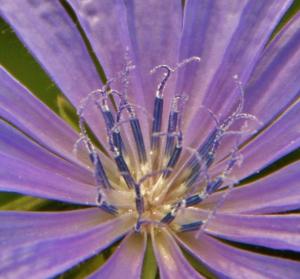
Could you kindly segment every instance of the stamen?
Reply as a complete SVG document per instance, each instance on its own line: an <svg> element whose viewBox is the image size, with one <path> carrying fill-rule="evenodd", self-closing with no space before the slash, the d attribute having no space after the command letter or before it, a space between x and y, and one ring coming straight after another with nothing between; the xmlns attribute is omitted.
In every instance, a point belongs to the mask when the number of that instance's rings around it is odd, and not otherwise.
<svg viewBox="0 0 300 279"><path fill-rule="evenodd" d="M105 201L105 199L102 194L99 194L97 198L97 203L100 208L109 213L115 215L118 213L118 208L113 205L112 205Z"/></svg>
<svg viewBox="0 0 300 279"><path fill-rule="evenodd" d="M143 137L142 131L141 129L139 120L136 115L132 105L128 102L126 94L120 94L119 97L120 97L120 101L116 119L117 119L117 123L119 123L121 118L121 115L124 110L127 110L129 114L129 121L134 138L139 160L140 163L145 164L147 160L146 150Z"/></svg>
<svg viewBox="0 0 300 279"><path fill-rule="evenodd" d="M182 151L182 146L177 144L167 164L167 168L165 172L163 174L163 178L165 179L171 175L172 170L175 166L178 161Z"/></svg>
<svg viewBox="0 0 300 279"><path fill-rule="evenodd" d="M202 194L197 194L192 196L191 196L185 199L185 201L186 207L190 207L198 204L203 201L203 199L206 197Z"/></svg>
<svg viewBox="0 0 300 279"><path fill-rule="evenodd" d="M113 146L117 148L119 152L125 151L125 147L122 138L120 134L120 130L118 128L114 128L115 126L115 121L112 113L108 105L107 100L107 96L106 89L100 92L102 93L102 97L101 102L97 101L97 105L101 112L104 120L109 137L112 137Z"/></svg>
<svg viewBox="0 0 300 279"><path fill-rule="evenodd" d="M104 189L107 189L112 188L106 174L103 166L98 155L94 152L90 153L90 159L93 164L95 168L95 176L97 184L98 184L102 185Z"/></svg>
<svg viewBox="0 0 300 279"><path fill-rule="evenodd" d="M90 160L94 166L94 174L97 186L98 196L97 194L96 202L99 207L100 208L109 213L114 215L118 213L118 208L108 203L106 200L105 190L112 189L112 187L105 172L104 168L102 164L99 156L96 151L87 134L84 124L85 121L82 115L84 111L80 110L78 111L79 119L79 124L81 132L81 138L85 145L88 151Z"/></svg>
<svg viewBox="0 0 300 279"><path fill-rule="evenodd" d="M174 204L173 209L164 216L161 220L162 223L166 223L168 224L172 222L176 217L176 215L179 209L184 207L185 208L193 206L198 204L202 202L206 197L210 195L216 191L221 187L223 183L225 178L229 175L239 159L239 156L237 156L238 151L238 147L234 148L231 154L232 158L229 160L227 165L225 169L221 174L221 175L217 177L212 181L207 183L207 184L204 190L200 194L196 194L186 198Z"/></svg>
<svg viewBox="0 0 300 279"><path fill-rule="evenodd" d="M182 116L179 109L179 102L182 98L182 96L177 96L179 97L175 97L172 108L170 113L168 127L167 142L166 140L165 154L168 153L170 154L169 160L167 164L167 170L164 174L163 178L168 178L171 173L169 169L173 169L177 163L179 159L183 149L182 145L183 139L183 134L181 126L182 126ZM173 135L176 129L178 129L177 142L175 148L173 147L174 143L174 139L175 137ZM181 110L183 106L181 103Z"/></svg>
<svg viewBox="0 0 300 279"><path fill-rule="evenodd" d="M140 125L140 123L138 119L135 115L131 115L130 118L130 124L134 138L136 146L138 152L138 156L140 163L144 164L147 162L147 158L145 146L142 131Z"/></svg>
<svg viewBox="0 0 300 279"><path fill-rule="evenodd" d="M79 119L80 117L79 124L82 135L83 141L88 151L90 160L94 166L95 170L94 173L97 184L102 186L105 189L113 188L112 187L108 179L101 161L100 158L97 153L87 134L84 124L85 121L82 115L81 116L79 112Z"/></svg>
<svg viewBox="0 0 300 279"><path fill-rule="evenodd" d="M174 134L177 128L178 117L179 111L179 102L180 98L181 97L177 96L175 97L174 98L171 107L168 123L168 131L165 149L165 155L168 159L170 157L171 153L174 148L175 142L175 138L173 134Z"/></svg>
<svg viewBox="0 0 300 279"><path fill-rule="evenodd" d="M181 63L177 64L175 68L171 68L170 66L164 64L154 67L150 72L151 74L155 73L158 69L162 69L165 70L164 76L162 80L158 85L156 92L156 94L154 104L153 120L152 129L151 146L151 150L158 150L160 143L160 138L154 136L155 133L159 133L161 131L161 127L163 110L163 92L168 80L173 72L174 72L185 65L193 61L195 61L199 62L200 58L195 56L190 58L189 58L182 61Z"/></svg>
<svg viewBox="0 0 300 279"><path fill-rule="evenodd" d="M144 200L142 196L141 191L140 184L135 183L134 186L136 197L135 199L137 212L138 214L138 219L135 228L136 231L139 232L141 227L141 222L142 215L144 211Z"/></svg>
<svg viewBox="0 0 300 279"><path fill-rule="evenodd" d="M200 230L198 229L202 226L203 222L201 221L197 221L195 222L194 222L186 224L181 225L180 230L180 232L184 232L191 231Z"/></svg>
<svg viewBox="0 0 300 279"><path fill-rule="evenodd" d="M203 226L199 228L198 232L196 234L196 238L198 238L201 232L204 231L208 224L210 220L214 217L216 213L218 208L222 205L232 190L237 181L233 180L232 181L227 187L227 191L224 191L224 192L220 199L217 203L214 208L210 213L206 221L205 221ZM220 177L224 178L223 179L228 177L232 170L235 165L236 164L240 164L241 157L239 153L238 146L238 142L237 142L235 147L231 153L232 158L227 165L225 169L222 173Z"/></svg>
<svg viewBox="0 0 300 279"><path fill-rule="evenodd" d="M156 95L154 101L153 119L152 124L151 142L152 160L153 163L152 166L154 169L158 167L158 162L157 158L159 151L161 142L161 138L156 135L160 133L162 124L163 106L164 106L163 93L164 89L173 69L171 68L167 65L158 65L158 66L151 70L150 73L152 74L158 70L159 69L163 69L167 72L164 73L164 77L160 83L159 83L156 91Z"/></svg>
<svg viewBox="0 0 300 279"><path fill-rule="evenodd" d="M153 118L152 127L151 146L151 150L157 151L160 147L160 137L155 136L155 134L160 132L161 130L162 123L163 105L163 97L158 95L155 98L154 105Z"/></svg>
<svg viewBox="0 0 300 279"><path fill-rule="evenodd" d="M166 214L160 221L161 223L166 224L170 224L176 217L176 215L178 211L181 207L181 202L178 202L173 209Z"/></svg>
<svg viewBox="0 0 300 279"><path fill-rule="evenodd" d="M131 174L126 162L123 157L121 153L116 149L114 150L115 154L114 158L117 165L118 169L120 173L124 179L127 185L130 189L134 187L135 182Z"/></svg>
<svg viewBox="0 0 300 279"><path fill-rule="evenodd" d="M229 176L233 169L238 163L238 144L232 152L222 159L223 171L211 177L210 168L216 159L220 144L226 135L235 135L244 134L243 130L248 122L244 120L244 126L238 130L231 129L237 119L258 121L254 116L243 112L244 104L244 92L238 76L234 76L240 93L240 100L235 110L221 120L210 110L205 108L217 124L205 141L194 149L183 145L182 117L185 98L182 93L173 97L169 111L167 129L162 131L165 98L164 91L171 74L191 61L200 61L200 57L193 57L184 60L173 68L167 65L159 65L150 72L153 73L159 69L164 70L164 74L156 89L153 112L150 117L152 122L152 128L150 136L150 151L151 159L148 163L142 128L133 104L128 102L129 74L133 66L127 54L125 69L100 89L92 92L82 102L78 110L81 137L76 143L75 148L81 141L85 145L94 168L94 174L97 186L97 193L96 203L98 207L111 214L116 214L120 211L135 211L136 223L134 228L136 232L140 232L144 224L146 230L155 226L170 226L173 230L181 232L196 231L203 231L209 219L213 218L218 206L225 198L234 183L229 185ZM85 121L83 113L91 99L101 113L107 131L109 147L122 180L121 185L127 185L128 189L119 189L118 185L108 179L107 175L98 153L87 134ZM225 189L216 207L209 213L206 221L197 219L185 218L185 208L193 207L198 205L215 192ZM111 88L111 82L116 81L123 84L123 89L119 92ZM129 137L134 143L128 142L127 131L124 127L119 127L125 123L129 123ZM184 150L193 151L187 158L181 158ZM161 142L165 142L165 148L161 153ZM125 194L129 197L124 200L119 192ZM141 168L133 169L140 162ZM177 166L180 161L184 161L181 165ZM162 216L159 210L163 210ZM111 99L112 95L117 98ZM183 215L178 213L182 210ZM165 205L161 203L167 201ZM162 135L165 139L161 139Z"/></svg>
<svg viewBox="0 0 300 279"><path fill-rule="evenodd" d="M254 116L242 113L244 106L244 92L240 81L238 81L238 76L235 74L234 79L236 80L240 93L240 101L235 111L230 115L222 122L216 119L213 113L209 110L210 115L211 114L218 125L210 135L203 145L198 149L198 153L204 164L206 169L210 167L214 161L216 152L218 148L223 137L227 134L229 129L236 120L241 118L252 119L257 119ZM197 180L200 175L201 166L199 163L199 159L194 155L189 162L187 166L191 169L191 173L189 178L187 178L187 184L186 182L187 187L191 187Z"/></svg>
<svg viewBox="0 0 300 279"><path fill-rule="evenodd" d="M206 192L209 194L211 194L219 189L219 187L223 184L224 180L223 177L217 177L216 179L208 184L206 188Z"/></svg>

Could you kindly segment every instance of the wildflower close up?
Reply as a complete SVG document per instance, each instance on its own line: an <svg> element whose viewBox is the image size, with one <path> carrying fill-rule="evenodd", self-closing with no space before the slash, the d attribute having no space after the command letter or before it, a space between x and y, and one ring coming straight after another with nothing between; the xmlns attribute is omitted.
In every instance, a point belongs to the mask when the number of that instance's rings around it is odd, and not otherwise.
<svg viewBox="0 0 300 279"><path fill-rule="evenodd" d="M38 211L29 206L29 211L11 210L0 204L0 278L53 278L86 261L95 257L93 268L74 278L228 278L300 278L300 224L300 163L296 159L272 170L267 168L300 147L300 13L295 14L280 30L276 27L294 1L287 0L66 0L0 0L0 14L77 112L77 125L73 128L62 113L58 115L34 95L4 67L0 67L0 191L55 201L75 206L64 210L52 206L51 210ZM156 262L149 265L151 250ZM106 258L98 261L97 255Z"/></svg>

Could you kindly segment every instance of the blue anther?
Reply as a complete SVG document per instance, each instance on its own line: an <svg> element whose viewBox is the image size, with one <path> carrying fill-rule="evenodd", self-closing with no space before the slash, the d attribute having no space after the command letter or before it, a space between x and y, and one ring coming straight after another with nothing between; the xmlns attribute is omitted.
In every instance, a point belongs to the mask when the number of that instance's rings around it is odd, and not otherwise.
<svg viewBox="0 0 300 279"><path fill-rule="evenodd" d="M168 126L168 130L166 143L165 150L165 155L169 157L171 154L173 150L175 142L175 138L173 134L176 130L178 118L178 112L176 111L171 111L169 117Z"/></svg>
<svg viewBox="0 0 300 279"><path fill-rule="evenodd" d="M112 114L110 110L107 109L107 110L102 109L102 114L106 125L109 131L110 130L114 127L115 122Z"/></svg>
<svg viewBox="0 0 300 279"><path fill-rule="evenodd" d="M141 214L144 212L144 201L142 197L136 197L135 201L136 203L136 208L138 213Z"/></svg>
<svg viewBox="0 0 300 279"><path fill-rule="evenodd" d="M120 153L123 151L124 154L125 149L124 144L122 140L122 138L120 134L120 131L116 130L118 131L113 131L112 134L112 138L114 146L115 146Z"/></svg>
<svg viewBox="0 0 300 279"><path fill-rule="evenodd" d="M234 158L230 160L228 164L226 169L228 170L226 171L230 171L234 166L237 162L238 159L236 158Z"/></svg>
<svg viewBox="0 0 300 279"><path fill-rule="evenodd" d="M199 194L198 195L194 195L189 197L185 199L185 205L186 207L190 207L194 205L199 204L203 199Z"/></svg>
<svg viewBox="0 0 300 279"><path fill-rule="evenodd" d="M135 226L135 232L139 233L141 231L141 227L142 223L138 220Z"/></svg>
<svg viewBox="0 0 300 279"><path fill-rule="evenodd" d="M213 181L209 183L208 184L206 188L206 192L209 194L210 194L216 191L221 186L223 182L223 178L221 177L219 177L217 178Z"/></svg>
<svg viewBox="0 0 300 279"><path fill-rule="evenodd" d="M177 96L173 99L173 101L171 107L171 109L169 115L168 124L167 137L165 149L165 154L168 158L170 156L174 148L175 142L175 138L174 134L176 130L179 123L177 122L180 120L179 115L179 102L181 97Z"/></svg>
<svg viewBox="0 0 300 279"><path fill-rule="evenodd" d="M153 120L152 125L151 147L151 150L158 150L160 145L160 138L158 135L154 135L161 131L162 120L163 108L163 97L161 96L156 96L154 102Z"/></svg>
<svg viewBox="0 0 300 279"><path fill-rule="evenodd" d="M168 224L172 222L175 218L175 215L171 212L167 213L160 221L161 223Z"/></svg>
<svg viewBox="0 0 300 279"><path fill-rule="evenodd" d="M95 168L95 177L97 184L101 185L105 189L107 189L112 188L112 187L108 179L103 166L98 155L94 153L89 153L90 159L93 164Z"/></svg>
<svg viewBox="0 0 300 279"><path fill-rule="evenodd" d="M165 178L166 178L171 174L172 170L178 161L182 151L182 146L179 146L177 145L172 153L172 154L167 164L167 169L164 171L163 176Z"/></svg>
<svg viewBox="0 0 300 279"><path fill-rule="evenodd" d="M202 146L198 149L198 153L200 157L201 157L208 167L211 165L213 157L212 159L213 154L212 156L210 153L214 151L215 151L216 146L218 143L218 141L216 139L218 135L218 130L214 130Z"/></svg>
<svg viewBox="0 0 300 279"><path fill-rule="evenodd" d="M130 123L134 138L138 153L139 160L141 163L145 163L147 160L146 151L142 133L139 121L135 116L134 116L130 118Z"/></svg>
<svg viewBox="0 0 300 279"><path fill-rule="evenodd" d="M181 207L182 203L180 202L175 203L172 207L172 210L163 217L160 222L163 223L168 224L172 222L175 218L178 211Z"/></svg>
<svg viewBox="0 0 300 279"><path fill-rule="evenodd" d="M133 178L127 165L121 153L118 153L115 157L115 159L118 169L123 177L126 183L129 188L133 188L135 183Z"/></svg>
<svg viewBox="0 0 300 279"><path fill-rule="evenodd" d="M121 137L120 132L118 129L114 129L115 123L114 117L108 107L109 106L100 106L101 110L104 120L107 130L110 136L112 137L112 141L113 145L117 148L119 152L123 152L121 151L124 150L124 144Z"/></svg>
<svg viewBox="0 0 300 279"><path fill-rule="evenodd" d="M218 131L217 129L212 132L208 138L201 147L197 149L197 154L193 155L191 159L189 161L187 165L192 171L191 172L191 173L187 179L186 183L187 187L189 187L194 184L198 177L199 177L203 164L206 168L210 167L214 160L215 151L219 144L218 140L219 134L219 129Z"/></svg>
<svg viewBox="0 0 300 279"><path fill-rule="evenodd" d="M201 221L196 221L198 222L194 222L187 224L181 225L180 231L182 232L191 231L198 230L201 226L204 223Z"/></svg>
<svg viewBox="0 0 300 279"><path fill-rule="evenodd" d="M144 201L141 193L141 189L139 184L135 183L134 182L134 186L136 197L136 205L137 211L140 215L141 214L144 212Z"/></svg>
<svg viewBox="0 0 300 279"><path fill-rule="evenodd" d="M103 202L99 207L105 211L111 214L116 215L118 213L118 209L114 206L109 204L105 201L103 201Z"/></svg>
<svg viewBox="0 0 300 279"><path fill-rule="evenodd" d="M187 188L191 187L197 180L200 175L200 172L201 166L197 161L195 165L191 167L191 172L185 183L185 184Z"/></svg>
<svg viewBox="0 0 300 279"><path fill-rule="evenodd" d="M212 132L208 138L204 143L204 144L200 146L197 150L197 154L193 155L188 164L189 167L193 167L197 165L200 165L200 163L205 163L208 168L212 162L213 156L214 155L209 153L214 150L217 143L216 140L217 135L218 137L218 130L216 130ZM199 157L201 160L201 162L199 162Z"/></svg>

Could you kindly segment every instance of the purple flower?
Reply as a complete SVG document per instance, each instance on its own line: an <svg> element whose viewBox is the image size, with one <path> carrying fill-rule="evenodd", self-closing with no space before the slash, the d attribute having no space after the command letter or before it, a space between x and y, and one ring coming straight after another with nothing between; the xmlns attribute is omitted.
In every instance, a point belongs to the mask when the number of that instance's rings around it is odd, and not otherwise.
<svg viewBox="0 0 300 279"><path fill-rule="evenodd" d="M78 111L80 134L74 130L34 96L4 69L0 70L0 190L81 205L82 209L57 212L34 212L0 211L0 278L50 278L99 253L120 239L119 246L105 263L92 274L90 278L140 278L142 270L147 241L151 240L161 278L203 278L210 275L219 278L299 278L300 263L294 259L280 256L273 252L287 251L295 256L300 250L300 217L298 213L300 196L300 163L294 162L265 176L250 180L244 180L298 148L300 143L299 100L300 60L300 14L295 15L275 37L271 38L272 32L293 1L188 0L183 8L180 0L147 1L129 0L67 0L81 26L81 33L60 1L40 0L11 1L0 0L1 14ZM102 66L108 82L102 82L81 34L84 33ZM186 252L198 260L203 274L197 272L186 257ZM88 125L98 140L92 140L86 130Z"/></svg>

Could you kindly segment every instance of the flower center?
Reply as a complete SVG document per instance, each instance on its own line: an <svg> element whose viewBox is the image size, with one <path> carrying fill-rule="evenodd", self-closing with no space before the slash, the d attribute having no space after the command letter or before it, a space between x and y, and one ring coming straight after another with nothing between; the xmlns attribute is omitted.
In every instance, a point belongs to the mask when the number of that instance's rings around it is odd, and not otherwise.
<svg viewBox="0 0 300 279"><path fill-rule="evenodd" d="M164 89L171 74L188 63L200 61L199 57L192 57L183 61L174 68L164 65L160 65L154 68L151 73L160 70L164 71L163 77L157 88L154 100L152 119L152 126L149 141L149 148L145 143L145 133L136 112L136 108L128 101L127 94L129 72L134 67L129 62L117 79L121 79L124 86L122 93L113 89L111 85L116 79L109 80L104 87L89 94L78 109L78 114L80 119L81 139L87 150L94 169L94 174L98 192L96 200L99 207L108 212L115 215L129 212L136 216L135 231L146 230L152 226L169 226L178 231L198 230L206 220L195 220L191 218L180 218L180 212L187 208L196 206L213 193L223 187L231 188L234 183L226 181L230 173L239 160L237 147L233 148L223 162L222 170L218 174L210 175L208 171L215 161L217 151L222 140L227 134L239 133L242 131L230 132L230 128L237 119L256 120L254 116L242 112L244 99L241 83L237 82L241 98L237 108L231 115L220 121L208 110L216 122L216 126L206 140L200 147L192 149L184 146L184 134L182 130L182 116L186 97L181 94L173 97L168 114L168 122L163 132ZM85 126L84 111L91 98L101 114L106 128L108 148L114 163L115 171L110 169L109 164L103 163L103 159L88 136Z"/></svg>

